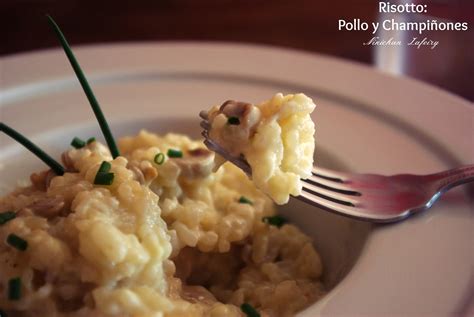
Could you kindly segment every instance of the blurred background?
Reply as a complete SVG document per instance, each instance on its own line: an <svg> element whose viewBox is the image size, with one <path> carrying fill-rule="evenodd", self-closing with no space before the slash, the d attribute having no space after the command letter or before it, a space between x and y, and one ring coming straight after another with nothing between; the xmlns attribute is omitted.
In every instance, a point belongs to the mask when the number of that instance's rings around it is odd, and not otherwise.
<svg viewBox="0 0 474 317"><path fill-rule="evenodd" d="M431 83L474 102L474 0L442 0L410 1L428 5L428 15L378 13L378 0L337 1L299 0L156 0L152 1L22 0L0 0L0 32L2 40L0 47L1 56L49 48L58 47L58 43L44 16L50 13L61 27L72 46L87 44L138 41L174 41L178 40L207 41L228 41L279 46L334 56L372 65L384 71L415 78ZM454 32L429 32L421 36L415 32L392 32L388 34L382 32L372 35L370 31L338 31L338 19L350 21L356 18L369 22L394 18L398 20L408 19L413 21L431 19L468 22L470 30ZM428 47L385 47L365 45L373 36L412 39L412 37L427 38L440 41L433 51Z"/></svg>

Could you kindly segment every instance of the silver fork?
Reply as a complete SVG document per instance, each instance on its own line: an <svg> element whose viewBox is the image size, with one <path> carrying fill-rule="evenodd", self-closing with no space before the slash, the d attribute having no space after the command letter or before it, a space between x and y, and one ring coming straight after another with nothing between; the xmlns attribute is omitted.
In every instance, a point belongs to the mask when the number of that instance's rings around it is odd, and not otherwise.
<svg viewBox="0 0 474 317"><path fill-rule="evenodd" d="M342 215L366 221L382 223L396 222L404 219L413 214L429 208L447 191L455 186L474 181L474 165L468 165L433 174L425 175L400 174L389 176L373 174L362 174L346 173L313 166L312 175L308 179L302 180L303 186L302 194L296 198L326 210L338 213ZM205 129L202 133L205 145L211 150L219 154L251 176L252 170L245 158L232 156L209 137L210 124L207 120L207 113L203 111L199 114L203 120L200 125Z"/></svg>

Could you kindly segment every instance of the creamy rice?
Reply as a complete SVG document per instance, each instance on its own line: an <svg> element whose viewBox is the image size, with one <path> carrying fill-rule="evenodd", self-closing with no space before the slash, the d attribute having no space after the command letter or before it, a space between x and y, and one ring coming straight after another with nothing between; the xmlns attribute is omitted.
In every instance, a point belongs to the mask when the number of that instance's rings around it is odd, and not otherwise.
<svg viewBox="0 0 474 317"><path fill-rule="evenodd" d="M261 316L290 316L317 300L323 293L321 260L310 238L293 225L273 226L263 222L261 218L275 214L272 202L237 168L227 163L212 174L213 153L207 151L202 143L177 134L157 135L142 130L137 136L124 138L119 141L122 156L113 160L106 147L97 142L63 153L63 163L70 170L61 177L48 172L31 175L32 185L15 191L0 199L0 212L14 211L17 217L0 226L0 309L14 316L245 316L239 307L247 302L257 309ZM109 161L114 178L112 185L94 185L95 177L102 161ZM21 278L21 297L15 301L8 298L10 279ZM5 242L10 234L16 234L29 244L25 251L18 250ZM166 157L162 164L155 163L154 158L159 153L166 154L169 148L183 152L183 158Z"/></svg>
<svg viewBox="0 0 474 317"><path fill-rule="evenodd" d="M256 186L271 197L278 204L284 204L288 202L290 194L296 196L301 194L302 186L301 179L306 179L311 175L315 142L314 138L315 128L310 115L316 106L310 98L303 94L294 94L285 95L278 93L269 100L256 105L229 100L220 106L214 106L208 112L209 121L211 125L209 133L210 138L223 148L231 155L235 157L244 157L250 166L252 179Z"/></svg>

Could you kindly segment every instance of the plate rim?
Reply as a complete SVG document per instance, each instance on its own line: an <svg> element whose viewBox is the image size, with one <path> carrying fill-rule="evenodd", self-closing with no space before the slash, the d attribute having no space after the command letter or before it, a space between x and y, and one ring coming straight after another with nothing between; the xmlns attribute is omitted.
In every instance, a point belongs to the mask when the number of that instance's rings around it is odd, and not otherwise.
<svg viewBox="0 0 474 317"><path fill-rule="evenodd" d="M216 47L221 47L225 46L230 47L277 51L306 56L340 64L344 64L349 67L355 67L367 70L377 74L379 76L400 80L443 94L471 109L474 103L459 95L419 79L407 76L403 74L394 74L376 67L376 65L323 53L296 48L260 43L225 41L214 41L204 40L200 41L194 40L169 40L151 41L144 40L142 41L116 41L104 43L84 43L72 46L74 52L79 53L86 51L98 49L111 49L129 47L145 48L149 49L159 46L179 47L177 46ZM0 67L4 63L10 63L15 62L19 59L29 59L43 55L56 54L64 54L60 46L51 47L19 52L0 56Z"/></svg>
<svg viewBox="0 0 474 317"><path fill-rule="evenodd" d="M295 59L312 60L316 65L327 64L333 65L338 64L340 68L344 68L364 74L373 78L383 78L384 81L393 82L398 82L401 87L412 86L414 90L420 90L424 97L431 95L446 102L452 102L453 106L462 109L461 113L467 113L471 120L474 119L474 109L470 102L458 96L417 80L407 78L403 78L380 72L367 65L304 51L255 45L227 43L178 42L164 43L165 42L153 43L144 42L146 43L131 43L121 44L121 43L98 45L90 45L74 47L76 54L84 56L122 48L126 50L135 50L139 49L163 51L163 50L184 49L199 49L203 52L208 51L219 50L223 52L239 49L246 54L250 55L256 52L273 56L283 55L287 58L293 55ZM22 63L31 58L48 59L55 58L61 56L65 59L60 49L55 48L34 52L30 52L14 56L5 57L0 59L0 66ZM74 75L68 64L64 62L57 66L58 74L65 74L67 79ZM462 153L461 157L465 160L474 158L468 153ZM361 98L360 94L356 94L355 100L366 100L366 98ZM92 71L92 77L101 71ZM95 64L86 62L89 68ZM322 307L323 305L316 304L315 306ZM29 81L34 83L37 79ZM15 86L13 81L11 86Z"/></svg>

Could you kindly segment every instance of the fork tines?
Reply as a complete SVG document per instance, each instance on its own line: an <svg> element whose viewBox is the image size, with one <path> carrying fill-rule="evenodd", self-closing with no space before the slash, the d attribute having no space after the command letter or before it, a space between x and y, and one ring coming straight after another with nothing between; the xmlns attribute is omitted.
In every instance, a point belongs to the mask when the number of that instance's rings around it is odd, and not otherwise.
<svg viewBox="0 0 474 317"><path fill-rule="evenodd" d="M353 190L346 182L344 174L327 170L322 168L318 168L314 167L312 171L312 176L305 180L303 180L303 190L309 194L314 195L332 202L347 206L351 206L354 207L358 201L357 196L361 196L361 193Z"/></svg>

